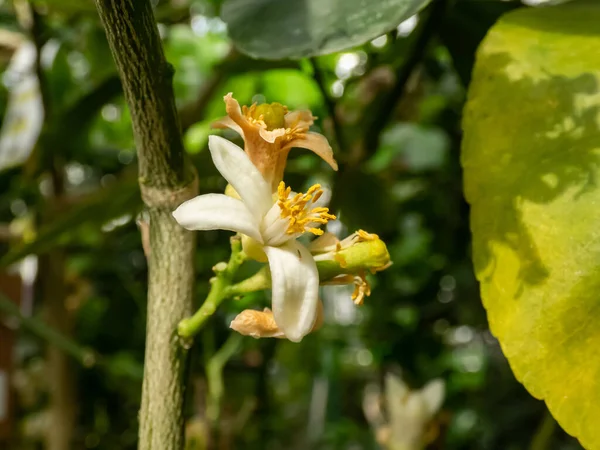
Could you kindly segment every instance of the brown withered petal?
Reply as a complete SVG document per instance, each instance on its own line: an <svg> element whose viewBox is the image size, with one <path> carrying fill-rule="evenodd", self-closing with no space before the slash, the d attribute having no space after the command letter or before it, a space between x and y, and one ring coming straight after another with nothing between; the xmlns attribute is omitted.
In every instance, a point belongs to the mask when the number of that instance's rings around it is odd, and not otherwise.
<svg viewBox="0 0 600 450"><path fill-rule="evenodd" d="M234 320L230 323L230 328L245 336L250 336L255 338L270 337L284 338L284 335L275 322L272 311L268 308L265 308L264 311L250 310L245 310L238 314Z"/></svg>
<svg viewBox="0 0 600 450"><path fill-rule="evenodd" d="M268 130L264 128L260 128L259 131L260 137L264 139L267 142L271 144L275 143L277 139L286 135L286 129L282 128L278 128L271 131Z"/></svg>
<svg viewBox="0 0 600 450"><path fill-rule="evenodd" d="M308 149L312 151L320 157L331 166L334 170L338 171L338 165L333 155L333 151L327 140L323 135L313 132L308 132L302 137L292 140L283 147L281 152L290 150L290 149L295 147Z"/></svg>
<svg viewBox="0 0 600 450"><path fill-rule="evenodd" d="M227 116L212 123L213 128L230 128L236 131L244 140L244 149L252 162L259 170L274 192L282 179L289 151L294 147L305 148L311 150L327 162L336 171L338 166L333 156L333 152L326 138L320 134L308 131L315 119L309 110L286 112L281 121L275 120L277 115L287 111L287 107L275 103L241 108L230 92L224 98Z"/></svg>
<svg viewBox="0 0 600 450"><path fill-rule="evenodd" d="M233 122L239 126L244 133L251 131L255 128L254 124L249 123L242 113L241 108L237 100L234 99L232 93L228 93L224 98L226 106L226 111L227 115Z"/></svg>
<svg viewBox="0 0 600 450"><path fill-rule="evenodd" d="M234 121L229 116L225 116L211 123L211 127L216 129L220 129L229 128L235 131L244 139L244 133L241 127Z"/></svg>
<svg viewBox="0 0 600 450"><path fill-rule="evenodd" d="M310 110L299 110L295 111L291 111L285 115L285 122L286 128L296 128L308 130L309 127L313 125L315 117L312 114Z"/></svg>
<svg viewBox="0 0 600 450"><path fill-rule="evenodd" d="M266 307L263 311L251 310L245 310L238 314L234 320L230 323L230 328L245 336L250 336L256 338L267 338L271 337L280 338L285 338L284 334L279 328L275 322L272 311ZM323 305L321 300L319 300L314 323L311 332L318 330L323 324L324 320Z"/></svg>

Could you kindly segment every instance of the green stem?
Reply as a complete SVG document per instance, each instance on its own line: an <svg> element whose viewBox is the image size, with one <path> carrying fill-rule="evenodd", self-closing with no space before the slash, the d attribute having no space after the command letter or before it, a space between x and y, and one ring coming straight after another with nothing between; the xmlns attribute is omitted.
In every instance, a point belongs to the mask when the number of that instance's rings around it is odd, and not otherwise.
<svg viewBox="0 0 600 450"><path fill-rule="evenodd" d="M271 280L269 267L265 266L252 276L233 285L233 279L240 265L245 261L246 255L242 252L240 238L237 236L232 239L232 253L228 264L220 263L214 267L216 275L211 281L212 285L206 300L193 316L182 320L179 324L178 329L179 336L186 341L190 339L202 329L208 319L213 315L224 300L231 297L239 296L271 287ZM321 283L329 281L339 275L358 274L371 270L382 270L389 262L389 254L385 245L379 238L356 243L344 249L337 251L337 259L331 256L316 255L316 263Z"/></svg>
<svg viewBox="0 0 600 450"><path fill-rule="evenodd" d="M529 450L546 450L550 445L552 441L552 437L556 429L557 424L551 414L547 411L545 414L543 419L535 433L530 445Z"/></svg>
<svg viewBox="0 0 600 450"><path fill-rule="evenodd" d="M219 419L220 411L220 406L224 391L223 376L223 368L239 349L242 342L242 335L233 332L229 337L225 343L210 359L206 365L206 372L208 388L207 417L214 427Z"/></svg>
<svg viewBox="0 0 600 450"><path fill-rule="evenodd" d="M270 272L268 266L264 266L254 275L240 282L230 286L227 289L226 294L233 297L236 296L250 293L269 288L271 284Z"/></svg>
<svg viewBox="0 0 600 450"><path fill-rule="evenodd" d="M202 329L208 319L215 313L217 309L224 300L232 295L230 289L235 275L241 264L245 261L246 257L242 250L241 240L239 236L234 236L231 240L231 246L232 252L228 263L219 263L213 269L217 275L211 281L212 285L208 295L202 306L198 309L194 315L188 318L181 320L178 326L178 333L181 338L185 340L189 340Z"/></svg>

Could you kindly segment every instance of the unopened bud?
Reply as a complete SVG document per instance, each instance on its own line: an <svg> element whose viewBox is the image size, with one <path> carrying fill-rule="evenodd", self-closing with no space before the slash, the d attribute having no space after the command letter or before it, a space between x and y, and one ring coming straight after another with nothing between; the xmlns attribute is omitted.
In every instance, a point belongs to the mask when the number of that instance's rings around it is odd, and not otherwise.
<svg viewBox="0 0 600 450"><path fill-rule="evenodd" d="M369 271L373 273L386 269L391 265L390 255L384 242L377 237L367 240L360 240L348 246L315 256L321 281L326 281L335 277L341 274L358 274L365 271Z"/></svg>

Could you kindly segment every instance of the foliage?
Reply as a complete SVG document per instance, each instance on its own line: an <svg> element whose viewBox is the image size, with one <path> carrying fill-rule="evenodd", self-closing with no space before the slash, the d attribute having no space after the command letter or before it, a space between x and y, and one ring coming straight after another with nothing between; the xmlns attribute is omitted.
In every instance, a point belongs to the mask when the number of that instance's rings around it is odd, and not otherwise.
<svg viewBox="0 0 600 450"><path fill-rule="evenodd" d="M492 331L499 340L516 376L535 396L546 400L550 410L567 431L578 437L586 448L600 448L600 437L596 423L597 366L594 319L597 299L596 280L597 276L595 210L598 195L595 180L598 168L598 74L600 62L594 50L600 43L595 26L600 17L600 8L593 2L534 10L522 10L506 15L491 30L479 50L464 121L463 161L466 195L471 204L475 271L479 280Z"/></svg>
<svg viewBox="0 0 600 450"><path fill-rule="evenodd" d="M397 27L402 21L411 17L426 5L431 0L385 0L377 2L367 2L360 0L301 0L290 3L273 0L225 0L221 10L223 19L228 25L232 39L239 48L250 55L259 58L277 59L282 58L298 58L330 53L365 43Z"/></svg>
<svg viewBox="0 0 600 450"><path fill-rule="evenodd" d="M431 449L579 449L579 444L550 419L544 403L532 398L515 378L501 350L505 351L518 377L535 396L546 399L560 423L591 449L599 445L594 429L594 252L595 141L598 64L593 52L599 41L591 12L573 22L580 4L534 8L517 1L384 1L160 0L152 2L168 59L175 69L173 81L186 149L198 174L201 193L224 192L225 183L211 162L207 145L211 122L225 115L223 96L232 91L241 104L279 102L293 109L309 108L318 119L313 129L328 136L340 169L336 173L312 153L298 149L290 153L285 182L300 191L317 182L332 187L331 209L339 218L327 228L344 236L362 228L378 235L387 245L393 265L372 279L372 293L359 308L352 303L348 286L326 286L320 291L325 307L325 325L298 343L275 339L254 339L232 335L228 325L239 311L271 305L269 289L224 301L191 344L186 424L187 448L307 449L379 449L381 423L373 423L364 403L370 392L386 390L384 380L397 375L415 393L438 377L446 383L442 410L427 424L425 440ZM25 163L0 170L0 274L29 252L38 256L40 279L56 264L48 257L63 256L66 290L59 300L73 325L62 331L76 348L93 350L98 359L87 365L71 361L77 404L73 448L136 449L146 315L146 262L143 246L146 219L135 177L136 157L129 114L99 20L91 2L34 1L41 26L34 34L42 50L41 71L50 108L39 139ZM38 449L46 430L43 419L50 403L47 349L56 343L23 324L17 333L12 377L16 401L13 449ZM198 307L208 294L215 264L229 259L229 232L209 231L197 235L195 299ZM50 300L44 283L36 282L31 310L24 302L22 312L34 321L47 321ZM0 3L0 25L26 40L32 36L12 4ZM0 62L4 76L16 46L0 32ZM0 116L5 121L11 90L9 82L0 89ZM255 273L261 265L247 261L235 275L240 281ZM490 334L475 274L479 277L492 328L503 346ZM241 145L235 132L218 132ZM474 70L475 51L487 33ZM459 158L462 145L466 192ZM471 261L471 214L475 268ZM463 119L467 88L470 100Z"/></svg>

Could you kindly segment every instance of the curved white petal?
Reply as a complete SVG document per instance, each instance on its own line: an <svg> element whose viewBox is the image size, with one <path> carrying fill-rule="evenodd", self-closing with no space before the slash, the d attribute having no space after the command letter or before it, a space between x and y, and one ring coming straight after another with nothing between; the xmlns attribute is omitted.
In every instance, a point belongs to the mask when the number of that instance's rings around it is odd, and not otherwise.
<svg viewBox="0 0 600 450"><path fill-rule="evenodd" d="M323 192L323 193L312 205L312 207L328 207L332 196L332 192L330 188L326 186L322 186L321 188Z"/></svg>
<svg viewBox="0 0 600 450"><path fill-rule="evenodd" d="M444 400L445 394L445 384L443 380L439 379L435 379L428 383L421 391L421 395L424 402L426 406L428 416L432 417L438 412L442 405Z"/></svg>
<svg viewBox="0 0 600 450"><path fill-rule="evenodd" d="M277 203L275 203L262 220L260 229L265 245L273 246L277 247L290 240L298 238L298 234L288 234L286 233L289 223L289 218L281 218L281 209Z"/></svg>
<svg viewBox="0 0 600 450"><path fill-rule="evenodd" d="M209 138L209 147L213 161L216 167L222 175L235 189L248 209L252 213L257 217L262 217L271 207L273 202L270 185L264 179L262 175L259 171L252 163L244 151L239 147L233 143L219 136L211 135Z"/></svg>
<svg viewBox="0 0 600 450"><path fill-rule="evenodd" d="M265 251L268 257L272 281L272 309L276 323L288 339L295 342L301 341L304 336L310 332L315 321L318 304L318 295L319 281L317 267L309 251L302 245L295 241L291 241L279 247L265 247Z"/></svg>
<svg viewBox="0 0 600 450"><path fill-rule="evenodd" d="M183 227L190 230L214 230L218 229L234 231L247 235L262 243L262 238L260 234L256 218L250 213L245 205L241 201L222 194L208 194L198 196L181 204L173 213L175 220Z"/></svg>

